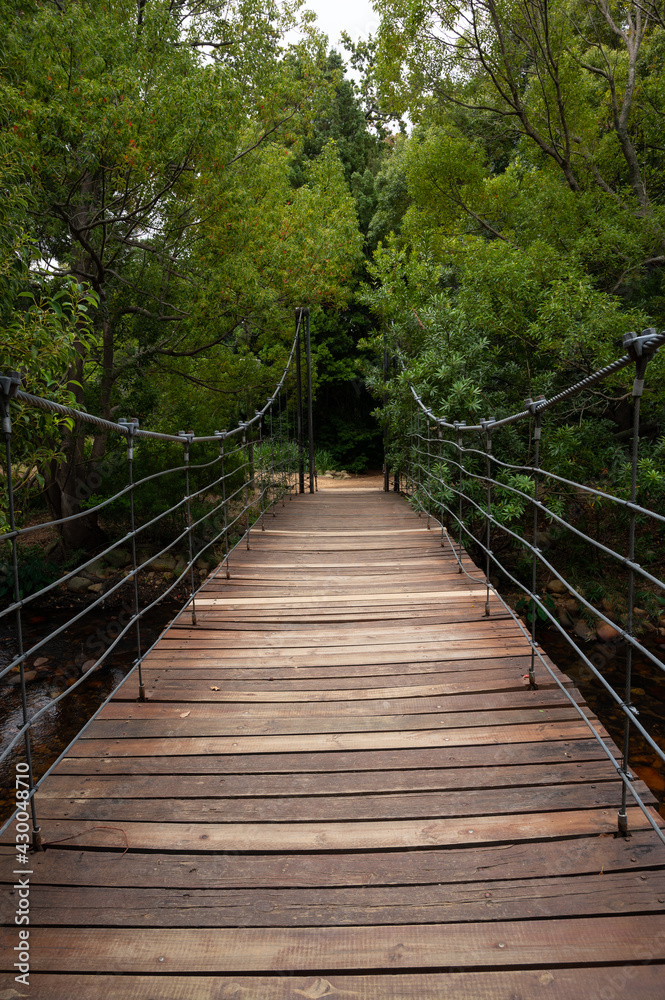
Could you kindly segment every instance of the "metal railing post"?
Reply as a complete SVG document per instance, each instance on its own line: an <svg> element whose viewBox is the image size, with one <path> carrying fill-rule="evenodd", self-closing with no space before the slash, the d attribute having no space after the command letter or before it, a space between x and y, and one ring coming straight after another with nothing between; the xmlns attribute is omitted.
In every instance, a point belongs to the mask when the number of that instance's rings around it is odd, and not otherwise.
<svg viewBox="0 0 665 1000"><path fill-rule="evenodd" d="M309 460L309 491L312 495L315 491L315 478L316 472L315 467L313 413L312 372L311 346L310 325L310 311L307 307L304 311L306 323L306 350L307 384L308 426Z"/></svg>
<svg viewBox="0 0 665 1000"><path fill-rule="evenodd" d="M10 406L10 400L16 393L20 385L20 375L14 371L10 371L0 377L0 408L5 444L9 523L12 534L11 543L14 602L18 605L15 612L17 646L20 659L19 670L23 727L28 727L28 717L22 620L16 525L14 498L11 444L12 438L12 426ZM35 783L33 771L30 730L25 728L24 741L30 800L30 807L32 822L32 846L37 851L43 850L40 829L38 824L33 791Z"/></svg>
<svg viewBox="0 0 665 1000"><path fill-rule="evenodd" d="M463 505L463 464L462 441L463 440L461 428L465 426L465 421L454 421L457 439L457 449L459 464L458 489L458 557L459 561L458 566L458 572L460 575L463 571L462 562L462 527Z"/></svg>
<svg viewBox="0 0 665 1000"><path fill-rule="evenodd" d="M427 463L426 473L424 469L423 472L426 477L427 487L425 491L427 507L427 529L430 529L431 512L432 502L430 494L431 486L431 437L430 439L431 430L428 416L424 414L425 432L425 440Z"/></svg>
<svg viewBox="0 0 665 1000"><path fill-rule="evenodd" d="M259 410L256 410L254 415L259 417L258 426L259 430L258 435L259 456L258 465L258 484L259 506L261 525L261 531L265 531L264 514L265 516L265 497L263 467L262 465L263 451L262 447L263 441L263 435L262 418ZM254 445L252 445L252 465L254 481L257 482L257 468L256 451Z"/></svg>
<svg viewBox="0 0 665 1000"><path fill-rule="evenodd" d="M533 514L533 533L531 607L531 660L529 668L529 686L530 690L536 690L535 666L536 630L537 620L535 596L537 585L537 568L539 551L538 542L538 532L539 524L537 503L538 499L540 459L540 446L542 426L542 416L531 399L529 397L525 402L526 407L531 410L534 417L534 423L533 438L534 442L533 477L533 495L534 499Z"/></svg>
<svg viewBox="0 0 665 1000"><path fill-rule="evenodd" d="M441 493L440 511L441 519L441 528L440 545L444 546L444 537L445 533L444 522L446 506L444 502L444 489L443 470L444 464L443 439L443 430L441 425L437 420L438 456L439 461Z"/></svg>
<svg viewBox="0 0 665 1000"><path fill-rule="evenodd" d="M195 601L195 591L192 530L192 523L190 497L190 448L191 442L194 436L193 432L187 433L183 431L179 431L178 436L184 439L185 482L186 488L186 508L189 563L191 592L190 596L192 609L191 613L192 621L192 625L197 625Z"/></svg>
<svg viewBox="0 0 665 1000"><path fill-rule="evenodd" d="M250 549L250 525L249 502L249 490L250 470L249 449L248 445L247 424L240 420L239 425L242 429L242 445L244 456L244 463L245 469L243 474L244 482L245 513L246 523L246 530L245 534L246 544L246 549Z"/></svg>
<svg viewBox="0 0 665 1000"><path fill-rule="evenodd" d="M638 353L632 390L633 412L630 503L635 505L637 496L637 472L638 468L640 407L646 368L650 355ZM629 777L630 713L637 714L637 710L631 705L632 671L632 645L629 641L626 645L624 702L627 709L625 713L622 754L622 769L624 776ZM634 570L636 523L636 512L631 507L629 517L627 609L626 634L632 637L635 576ZM628 837L627 796L627 784L622 780L622 794L621 805L617 819L619 836Z"/></svg>
<svg viewBox="0 0 665 1000"><path fill-rule="evenodd" d="M383 334L383 355L382 360L384 390L382 399L384 411L387 403L387 393L386 386L388 378L388 362L387 333L386 328L384 323ZM387 423L384 423L383 446L384 444L384 460L383 475L384 483L383 488L384 492L388 492L390 488L390 470L387 459L389 436Z"/></svg>
<svg viewBox="0 0 665 1000"><path fill-rule="evenodd" d="M484 613L486 617L490 617L490 592L491 546L491 502L492 498L491 467L492 446L491 433L491 426L494 421L491 418L480 422L485 432L486 458L487 494L486 507L486 585L486 600Z"/></svg>
<svg viewBox="0 0 665 1000"><path fill-rule="evenodd" d="M214 433L219 439L222 494L222 507L223 527L225 554L225 575L226 579L230 579L229 557L230 557L228 531L228 515L226 495L225 449L225 444L226 430L221 431L215 430Z"/></svg>
<svg viewBox="0 0 665 1000"><path fill-rule="evenodd" d="M276 517L275 509L278 498L278 475L279 463L275 464L275 438L273 426L273 405L270 408L270 426L269 430L270 438L270 470L268 492L269 490L269 497L272 491L272 499L270 506L272 517ZM281 416L281 387L278 394L278 402L279 412Z"/></svg>
<svg viewBox="0 0 665 1000"><path fill-rule="evenodd" d="M302 382L301 359L301 347L302 339L301 335L302 309L296 309L296 315L297 339L296 346L296 423L298 460L298 493L305 494L304 458L303 417L302 412Z"/></svg>
<svg viewBox="0 0 665 1000"><path fill-rule="evenodd" d="M142 653L138 580L138 566L136 544L135 497L133 467L135 433L140 423L137 418L128 419L122 418L117 422L127 429L127 445L128 481L130 488L130 521L133 576L134 608L136 631L137 655L136 663L138 671L139 701L146 701L145 683L142 674Z"/></svg>

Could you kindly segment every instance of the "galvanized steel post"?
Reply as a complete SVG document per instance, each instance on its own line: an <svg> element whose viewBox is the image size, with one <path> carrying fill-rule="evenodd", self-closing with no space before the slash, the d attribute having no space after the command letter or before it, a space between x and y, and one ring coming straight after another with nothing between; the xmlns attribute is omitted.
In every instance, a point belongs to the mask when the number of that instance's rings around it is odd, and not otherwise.
<svg viewBox="0 0 665 1000"><path fill-rule="evenodd" d="M295 353L296 357L296 415L298 462L298 492L304 494L305 490L304 479L304 450L302 402L301 344L302 340L301 332L302 316L302 309L296 309L296 328L297 332Z"/></svg>
<svg viewBox="0 0 665 1000"><path fill-rule="evenodd" d="M303 309L306 322L306 349L307 383L308 425L309 463L309 491L312 495L315 491L315 465L314 442L313 415L312 372L311 347L310 326L310 313L309 308Z"/></svg>
<svg viewBox="0 0 665 1000"><path fill-rule="evenodd" d="M525 402L526 408L530 410L534 417L534 423L533 438L534 442L533 479L533 495L534 499L533 512L533 523L531 609L531 660L529 670L529 688L533 690L537 689L535 677L535 658L537 617L535 596L537 585L537 567L539 551L538 542L538 500L540 457L540 446L542 426L542 416L532 399L528 398Z"/></svg>
<svg viewBox="0 0 665 1000"><path fill-rule="evenodd" d="M11 445L12 435L12 427L10 401L16 394L20 385L20 377L18 372L10 371L0 377L0 411L2 418L2 428L5 439L6 467L8 498L9 523L12 534L11 541L14 601L17 606L15 614L17 643L20 660L19 667L23 727L29 726L28 717L22 621L16 526L14 500ZM37 820L33 791L35 782L33 771L30 732L27 727L24 736L24 743L29 787L32 824L32 837L33 849L43 851L40 830Z"/></svg>
<svg viewBox="0 0 665 1000"><path fill-rule="evenodd" d="M635 376L632 389L633 412L631 477L630 503L635 505L637 497L637 477L639 446L640 407L646 369L652 353L645 348L645 341L658 332L654 329L643 330L641 337L631 332L623 336L623 344L635 361ZM631 705L632 690L632 645L629 641L626 646L624 701L624 726L622 756L622 770L625 778L629 778L629 752L631 713L637 716L637 709ZM634 569L636 526L636 511L631 507L629 517L627 611L626 632L628 636L633 636L633 614L635 575ZM622 795L621 806L617 818L619 835L628 837L627 796L626 782L622 780Z"/></svg>
<svg viewBox="0 0 665 1000"><path fill-rule="evenodd" d="M133 468L134 452L134 443L135 433L139 425L138 418L119 418L118 425L126 427L127 435L128 481L130 488L130 521L133 576L134 606L134 611L136 631L138 678L139 686L139 701L146 701L145 685L142 674L142 650L140 626L138 580L138 566L136 546L135 498Z"/></svg>
<svg viewBox="0 0 665 1000"><path fill-rule="evenodd" d="M479 421L485 432L486 459L487 504L486 511L486 593L485 614L486 618L490 616L490 590L491 586L490 579L491 557L491 502L492 498L491 467L492 444L491 435L491 427L494 422L492 418L485 421Z"/></svg>

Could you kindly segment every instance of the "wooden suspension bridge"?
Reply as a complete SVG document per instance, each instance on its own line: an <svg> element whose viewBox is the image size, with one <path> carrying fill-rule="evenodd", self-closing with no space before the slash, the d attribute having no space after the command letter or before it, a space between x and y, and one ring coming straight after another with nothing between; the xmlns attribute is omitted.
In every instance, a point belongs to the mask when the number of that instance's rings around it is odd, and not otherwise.
<svg viewBox="0 0 665 1000"><path fill-rule="evenodd" d="M55 1000L296 1000L338 996L340 1000L530 1000L534 998L663 1000L665 976L665 851L638 808L629 809L630 839L614 837L621 792L616 773L581 717L554 681L541 670L535 692L525 682L530 660L529 642L495 597L485 617L485 588L463 576L439 537L398 495L345 486L295 498L251 534L251 549L233 553L230 579L213 576L197 599L198 626L183 614L144 662L147 702L140 703L136 679L127 681L37 793L45 853L30 856L30 988L14 984L16 861L6 834L2 849L3 997L27 996ZM587 716L594 717L566 676L552 668Z"/></svg>

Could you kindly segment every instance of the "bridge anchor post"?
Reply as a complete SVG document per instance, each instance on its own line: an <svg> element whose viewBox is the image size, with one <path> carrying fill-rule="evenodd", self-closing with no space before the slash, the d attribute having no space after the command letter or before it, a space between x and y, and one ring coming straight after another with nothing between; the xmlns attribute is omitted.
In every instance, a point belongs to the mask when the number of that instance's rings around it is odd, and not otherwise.
<svg viewBox="0 0 665 1000"><path fill-rule="evenodd" d="M17 644L19 661L22 720L24 731L25 762L23 768L27 767L32 825L32 846L35 851L43 851L39 823L38 825L33 791L35 787L32 759L31 743L28 716L25 671L25 654L23 638L17 540L12 469L12 428L10 400L16 396L21 380L18 372L12 370L0 376L0 412L2 419L2 430L5 438L6 470L10 531L11 535L12 566Z"/></svg>

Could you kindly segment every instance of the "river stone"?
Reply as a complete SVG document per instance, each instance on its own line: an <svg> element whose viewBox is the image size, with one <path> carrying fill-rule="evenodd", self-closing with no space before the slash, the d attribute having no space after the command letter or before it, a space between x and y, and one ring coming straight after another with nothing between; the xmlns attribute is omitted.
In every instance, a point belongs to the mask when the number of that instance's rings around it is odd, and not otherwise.
<svg viewBox="0 0 665 1000"><path fill-rule="evenodd" d="M565 628L572 628L573 623L564 606L557 606L557 616L561 625Z"/></svg>
<svg viewBox="0 0 665 1000"><path fill-rule="evenodd" d="M562 602L563 606L569 614L578 614L579 610L579 605L574 599L570 598Z"/></svg>
<svg viewBox="0 0 665 1000"><path fill-rule="evenodd" d="M77 594L87 591L91 581L86 577L80 576L75 576L68 581L67 588L70 592Z"/></svg>
<svg viewBox="0 0 665 1000"><path fill-rule="evenodd" d="M49 662L49 657L43 656L39 656L41 657L36 658L33 664L34 667L37 668L43 666Z"/></svg>
<svg viewBox="0 0 665 1000"><path fill-rule="evenodd" d="M176 566L176 559L172 556L168 554L166 554L155 557L149 564L151 569L157 571L172 571Z"/></svg>
<svg viewBox="0 0 665 1000"><path fill-rule="evenodd" d="M567 593L567 588L565 584L557 578L554 578L547 583L546 586L547 591L554 594L563 594Z"/></svg>
<svg viewBox="0 0 665 1000"><path fill-rule="evenodd" d="M621 634L619 630L604 622L600 622L596 629L596 635L601 642L612 642L617 640Z"/></svg>
<svg viewBox="0 0 665 1000"><path fill-rule="evenodd" d="M103 588L103 583L99 582L100 583L95 583L91 584L88 588L88 592L97 594L101 592Z"/></svg>
<svg viewBox="0 0 665 1000"><path fill-rule="evenodd" d="M94 659L87 659L81 666L81 674L87 673L95 666L96 660Z"/></svg>
<svg viewBox="0 0 665 1000"><path fill-rule="evenodd" d="M585 640L590 640L596 636L584 619L580 619L574 627L573 632L579 637Z"/></svg>
<svg viewBox="0 0 665 1000"><path fill-rule="evenodd" d="M196 568L202 571L207 571L210 567L213 564L204 558L201 557L196 560Z"/></svg>
<svg viewBox="0 0 665 1000"><path fill-rule="evenodd" d="M120 549L113 549L104 556L104 560L112 566L118 568L126 567L131 561L131 554L128 550Z"/></svg>
<svg viewBox="0 0 665 1000"><path fill-rule="evenodd" d="M83 571L84 575L95 578L101 578L103 575L106 569L102 560L97 560Z"/></svg>
<svg viewBox="0 0 665 1000"><path fill-rule="evenodd" d="M178 561L175 567L174 572L176 576L181 576L185 571L187 567L187 563L184 561Z"/></svg>

